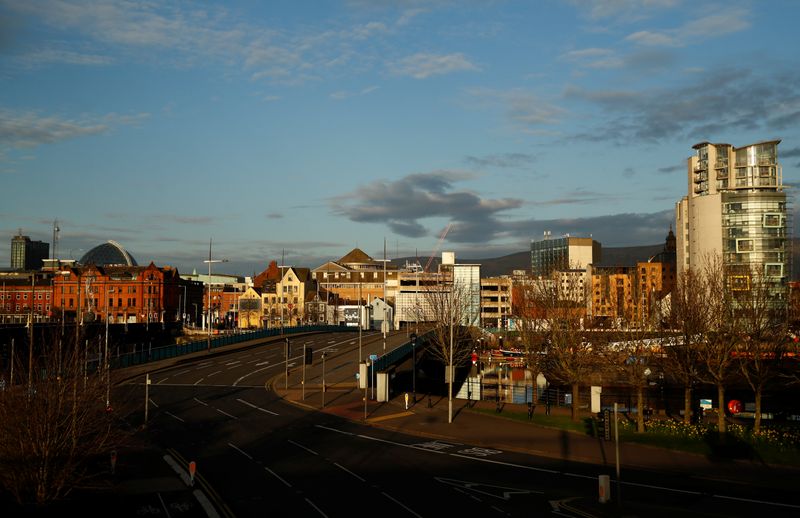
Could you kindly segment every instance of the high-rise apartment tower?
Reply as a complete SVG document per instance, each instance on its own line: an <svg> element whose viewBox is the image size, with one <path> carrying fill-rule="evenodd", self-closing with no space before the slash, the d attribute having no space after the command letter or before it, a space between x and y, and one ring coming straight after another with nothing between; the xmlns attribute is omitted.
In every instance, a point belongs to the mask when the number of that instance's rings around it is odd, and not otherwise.
<svg viewBox="0 0 800 518"><path fill-rule="evenodd" d="M728 272L728 286L734 289L748 290L755 277L766 280L770 286L771 299L775 309L785 308L787 283L790 273L790 255L787 199L782 180L782 170L778 160L778 140L771 140L736 148L730 144L702 142L695 145L696 154L688 158L688 195L676 204L676 265L678 278L689 269L702 269L710 258L718 257Z"/></svg>

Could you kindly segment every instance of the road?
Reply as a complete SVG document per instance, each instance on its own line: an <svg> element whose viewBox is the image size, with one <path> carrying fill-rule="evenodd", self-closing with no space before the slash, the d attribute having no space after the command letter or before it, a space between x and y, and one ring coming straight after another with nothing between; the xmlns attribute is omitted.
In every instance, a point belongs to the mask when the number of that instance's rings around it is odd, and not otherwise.
<svg viewBox="0 0 800 518"><path fill-rule="evenodd" d="M125 393L144 402L144 390L149 394L147 432L149 439L178 458L197 463L196 487L201 487L221 516L348 516L364 513L386 516L440 516L442 512L486 516L524 516L546 514L572 516L569 503L577 499L597 501L599 474L609 472L603 467L439 438L414 435L344 419L321 409L324 395L326 411L352 399L358 359L383 352L382 335L364 332L360 341L355 333L330 333L292 338L292 354L288 361L289 381L284 380L287 369L282 341L219 355L203 357L152 373L149 388L138 378L129 383ZM800 512L800 502L783 487L743 485L732 487L730 481L626 468L620 496L643 516L751 516L759 514L795 516ZM368 399L364 412L373 422L404 419L408 413L400 406L389 409ZM303 366L303 346L313 349L314 365ZM387 338L387 350L407 339L403 333ZM287 404L285 393L292 392L298 404ZM324 350L326 392L321 392ZM429 420L441 419L431 412Z"/></svg>

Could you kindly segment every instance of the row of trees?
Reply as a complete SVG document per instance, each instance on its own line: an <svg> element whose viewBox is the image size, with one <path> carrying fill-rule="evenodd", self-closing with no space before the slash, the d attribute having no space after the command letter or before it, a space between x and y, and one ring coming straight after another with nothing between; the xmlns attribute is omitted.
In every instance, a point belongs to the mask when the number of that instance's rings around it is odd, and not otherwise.
<svg viewBox="0 0 800 518"><path fill-rule="evenodd" d="M755 403L755 432L761 428L762 396L764 388L784 375L789 382L797 382L794 362L787 370L785 360L791 346L785 305L780 298L782 291L778 285L758 272L725 266L718 258L707 259L702 268L687 271L679 280L672 294L665 298L653 313L633 326L611 331L597 331L587 324L585 307L586 293L578 286L567 287L550 281L532 281L515 293L514 309L520 345L525 351L529 368L544 375L549 381L570 386L573 394L572 418L578 420L578 398L580 387L591 384L620 383L629 386L636 394L639 409L643 408L644 393L655 366L673 381L684 387L684 420L691 420L693 388L696 384L709 384L716 387L719 432L726 433L725 390L735 380L744 380L753 391ZM639 410L636 418L638 431L644 431L644 414Z"/></svg>

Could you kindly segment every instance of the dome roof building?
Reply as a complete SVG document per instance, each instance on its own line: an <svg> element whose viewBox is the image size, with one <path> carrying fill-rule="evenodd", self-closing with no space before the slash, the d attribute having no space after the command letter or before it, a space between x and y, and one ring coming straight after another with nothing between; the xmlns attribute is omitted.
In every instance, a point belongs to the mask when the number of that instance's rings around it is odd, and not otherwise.
<svg viewBox="0 0 800 518"><path fill-rule="evenodd" d="M92 264L99 266L109 266L113 265L130 266L138 266L138 264L133 256L118 243L112 240L106 242L91 249L79 261L83 265Z"/></svg>

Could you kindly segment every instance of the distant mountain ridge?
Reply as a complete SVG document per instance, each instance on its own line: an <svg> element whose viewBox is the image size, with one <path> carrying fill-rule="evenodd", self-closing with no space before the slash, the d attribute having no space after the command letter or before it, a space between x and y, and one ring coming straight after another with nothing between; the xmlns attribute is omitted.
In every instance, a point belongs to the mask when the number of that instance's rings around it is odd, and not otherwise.
<svg viewBox="0 0 800 518"><path fill-rule="evenodd" d="M530 271L531 263L530 251L523 251L495 258L475 259L460 258L456 253L456 262L481 264L481 277L490 277L506 275L511 275L514 270L523 270ZM601 251L601 260L598 264L604 266L632 266L638 262L645 261L663 250L664 244L650 245L626 247L603 247ZM392 264L402 267L407 262L417 262L415 257L392 259ZM441 261L441 257L434 257L429 268L435 271Z"/></svg>
<svg viewBox="0 0 800 518"><path fill-rule="evenodd" d="M460 258L456 253L456 262L481 264L481 277L492 277L512 274L513 270L523 270L530 271L531 262L530 251L523 251L495 258L475 259ZM602 247L601 252L601 260L597 265L604 266L632 266L639 262L647 261L651 257L663 251L664 243L654 245L648 245L624 247ZM790 281L800 280L800 239L794 237L791 241L791 253L797 260L790 261L791 276ZM392 264L401 267L407 262L416 262L418 258L408 257L391 260ZM435 271L441 261L441 257L434 257L429 269Z"/></svg>

